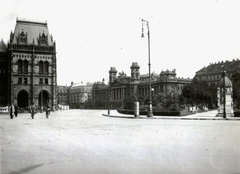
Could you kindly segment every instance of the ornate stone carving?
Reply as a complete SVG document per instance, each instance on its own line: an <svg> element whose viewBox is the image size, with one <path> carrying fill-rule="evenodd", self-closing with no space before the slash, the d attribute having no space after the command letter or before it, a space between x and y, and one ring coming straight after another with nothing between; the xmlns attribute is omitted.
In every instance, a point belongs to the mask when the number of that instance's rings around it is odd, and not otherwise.
<svg viewBox="0 0 240 174"><path fill-rule="evenodd" d="M42 34L43 35L39 34L38 43L38 45L44 45L48 46L48 35L45 35L44 30Z"/></svg>
<svg viewBox="0 0 240 174"><path fill-rule="evenodd" d="M34 73L39 73L39 68L40 67L36 66L34 68Z"/></svg>
<svg viewBox="0 0 240 174"><path fill-rule="evenodd" d="M16 73L17 71L17 67L18 66L14 65L12 67L12 72Z"/></svg>
<svg viewBox="0 0 240 174"><path fill-rule="evenodd" d="M27 33L25 34L22 29L22 32L17 35L19 36L16 36L17 42L19 44L27 44Z"/></svg>
<svg viewBox="0 0 240 174"><path fill-rule="evenodd" d="M126 72L125 74L123 70L122 72L119 72L119 76L122 77L126 77Z"/></svg>

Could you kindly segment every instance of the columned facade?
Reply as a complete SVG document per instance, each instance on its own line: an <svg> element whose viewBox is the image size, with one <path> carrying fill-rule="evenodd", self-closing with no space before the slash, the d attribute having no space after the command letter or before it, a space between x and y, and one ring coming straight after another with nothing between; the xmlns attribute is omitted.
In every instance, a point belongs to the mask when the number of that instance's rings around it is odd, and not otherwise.
<svg viewBox="0 0 240 174"><path fill-rule="evenodd" d="M125 97L134 96L138 98L139 96L145 97L149 97L149 75L147 74L140 75L140 67L137 62L133 62L130 68L131 72L131 76L127 76L123 71L119 73L117 77L117 71L115 67L111 67L109 71L109 84L107 85L100 83L94 83L92 91L93 98L93 102L102 102L104 106L107 106L108 102L110 103L110 108L112 109L117 108L121 108ZM175 69L171 71L167 69L166 71L162 71L158 74L153 72L151 75L152 93L155 94L162 93L169 94L174 93L181 94L183 88L186 84L191 83L191 79L187 78L177 78ZM110 98L107 97L108 91L110 91Z"/></svg>

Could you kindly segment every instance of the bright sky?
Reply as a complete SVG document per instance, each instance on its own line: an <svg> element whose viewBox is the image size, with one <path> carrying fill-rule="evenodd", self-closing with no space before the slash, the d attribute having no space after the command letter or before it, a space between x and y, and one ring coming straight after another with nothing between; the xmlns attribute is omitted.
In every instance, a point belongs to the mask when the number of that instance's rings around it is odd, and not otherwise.
<svg viewBox="0 0 240 174"><path fill-rule="evenodd" d="M108 72L111 67L116 67L119 73L123 71L129 75L132 62L138 62L141 74L148 74L148 37L141 38L142 26L141 19L149 20L150 35L151 71L159 73L163 70L170 69L168 70L176 69L178 77L188 77L193 78L196 72L203 67L215 62L235 59L240 58L240 1L216 0L119 0L40 0L0 0L0 39L4 39L5 43L9 41L10 32L14 30L17 18L21 19L41 21L47 21L50 34L52 34L57 46L57 77L58 85L69 85L72 81L75 83L82 83L101 81L104 77L106 82L108 82ZM147 36L147 28L144 24L144 34Z"/></svg>

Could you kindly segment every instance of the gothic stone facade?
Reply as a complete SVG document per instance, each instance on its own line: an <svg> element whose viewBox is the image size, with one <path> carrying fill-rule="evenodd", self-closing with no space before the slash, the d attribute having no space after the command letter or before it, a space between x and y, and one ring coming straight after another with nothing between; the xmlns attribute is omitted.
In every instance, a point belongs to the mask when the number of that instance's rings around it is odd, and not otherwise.
<svg viewBox="0 0 240 174"><path fill-rule="evenodd" d="M133 62L130 68L131 70L131 76L127 76L125 72L120 72L117 77L117 71L115 67L111 67L109 71L109 85L105 85L104 83L95 83L92 90L92 98L94 102L99 101L104 104L102 105L106 108L108 104L108 100L111 100L111 108L118 108L122 106L122 102L124 98L130 96L134 95L138 97L138 96L149 97L149 74L140 75L140 67L137 62ZM183 88L186 84L191 83L192 79L186 78L177 78L175 69L171 71L169 70L159 72L160 74L155 73L151 73L151 85L153 94L163 93L168 94L174 93L181 94Z"/></svg>
<svg viewBox="0 0 240 174"><path fill-rule="evenodd" d="M7 48L3 40L1 40L0 45L0 107L6 106L8 102L8 89L6 83L7 85L8 79L8 75L7 77L8 71L8 59Z"/></svg>
<svg viewBox="0 0 240 174"><path fill-rule="evenodd" d="M8 73L6 74L7 78L7 98L8 104L15 103L21 108L25 108L34 103L38 106L45 106L48 102L54 107L56 103L56 86L57 82L56 79L57 75L56 70L56 45L54 40L53 42L53 37L49 33L47 23L34 22L28 21L17 20L14 32L11 32L10 36L10 40L7 46L7 55Z"/></svg>

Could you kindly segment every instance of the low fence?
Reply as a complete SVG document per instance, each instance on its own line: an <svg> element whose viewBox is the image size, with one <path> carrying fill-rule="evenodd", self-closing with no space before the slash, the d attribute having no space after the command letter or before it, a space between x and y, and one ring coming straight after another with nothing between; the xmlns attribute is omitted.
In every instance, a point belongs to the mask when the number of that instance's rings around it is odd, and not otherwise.
<svg viewBox="0 0 240 174"><path fill-rule="evenodd" d="M156 116L180 116L181 114L181 112L179 111L153 111L153 115ZM134 110L121 109L117 109L118 112L122 114L128 114L133 115L135 114ZM147 115L148 111L141 111L140 109L139 114L142 115Z"/></svg>
<svg viewBox="0 0 240 174"><path fill-rule="evenodd" d="M69 105L62 105L58 104L58 109L63 110L69 110Z"/></svg>
<svg viewBox="0 0 240 174"><path fill-rule="evenodd" d="M9 111L7 106L5 107L0 107L0 113L8 113Z"/></svg>

